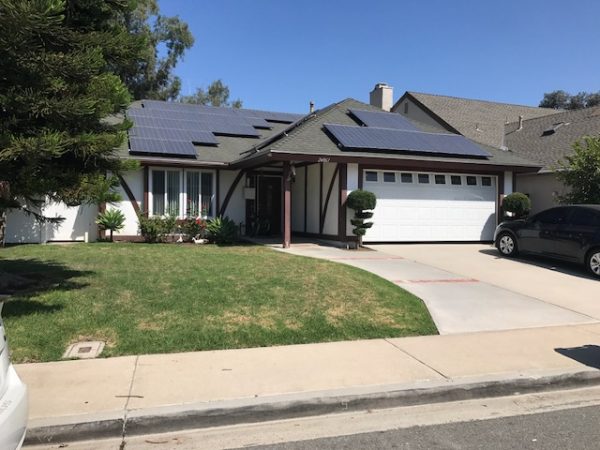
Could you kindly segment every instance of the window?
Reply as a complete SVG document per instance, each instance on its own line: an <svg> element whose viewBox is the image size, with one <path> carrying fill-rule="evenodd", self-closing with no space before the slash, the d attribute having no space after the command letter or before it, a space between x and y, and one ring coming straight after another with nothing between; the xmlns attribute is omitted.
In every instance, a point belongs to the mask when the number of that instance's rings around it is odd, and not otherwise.
<svg viewBox="0 0 600 450"><path fill-rule="evenodd" d="M371 182L377 182L378 180L378 176L377 172L370 171L366 171L368 172L365 172L365 177L366 181Z"/></svg>
<svg viewBox="0 0 600 450"><path fill-rule="evenodd" d="M453 175L451 177L451 184L454 185L461 185L462 183L462 181L461 176Z"/></svg>
<svg viewBox="0 0 600 450"><path fill-rule="evenodd" d="M180 215L180 171L152 170L152 215Z"/></svg>
<svg viewBox="0 0 600 450"><path fill-rule="evenodd" d="M476 186L477 184L477 177L473 176L468 176L467 175L466 180L467 185L472 186Z"/></svg>
<svg viewBox="0 0 600 450"><path fill-rule="evenodd" d="M384 182L392 182L392 183L396 181L396 177L394 172L384 172L383 176L384 180Z"/></svg>
<svg viewBox="0 0 600 450"><path fill-rule="evenodd" d="M533 221L534 223L538 223L546 225L556 225L561 224L565 222L566 214L566 208L554 208L538 214L539 215L534 216Z"/></svg>
<svg viewBox="0 0 600 450"><path fill-rule="evenodd" d="M446 179L445 175L442 175L436 174L434 178L435 178L435 184L440 185L446 184Z"/></svg>
<svg viewBox="0 0 600 450"><path fill-rule="evenodd" d="M429 174L418 174L418 182L421 184L428 184L429 182Z"/></svg>
<svg viewBox="0 0 600 450"><path fill-rule="evenodd" d="M488 186L488 187L492 185L492 181L491 177L483 177L482 176L481 181L482 186Z"/></svg>
<svg viewBox="0 0 600 450"><path fill-rule="evenodd" d="M600 213L584 208L573 208L571 217L569 221L572 224L576 226L593 227L600 227Z"/></svg>
<svg viewBox="0 0 600 450"><path fill-rule="evenodd" d="M404 114L407 114L409 109L409 105L408 101L404 103Z"/></svg>
<svg viewBox="0 0 600 450"><path fill-rule="evenodd" d="M413 181L413 174L409 173L402 173L401 176L401 182L404 183L412 183Z"/></svg>
<svg viewBox="0 0 600 450"><path fill-rule="evenodd" d="M158 170L152 170L151 189L151 214L156 216L171 215L182 217L213 216L214 202L213 173L209 172L193 170Z"/></svg>

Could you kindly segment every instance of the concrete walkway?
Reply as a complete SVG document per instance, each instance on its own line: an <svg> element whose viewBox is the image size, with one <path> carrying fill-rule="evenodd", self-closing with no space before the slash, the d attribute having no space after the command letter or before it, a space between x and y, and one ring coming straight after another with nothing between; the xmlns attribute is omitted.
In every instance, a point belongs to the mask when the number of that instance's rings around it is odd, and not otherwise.
<svg viewBox="0 0 600 450"><path fill-rule="evenodd" d="M86 432L92 432L99 421L121 421L152 416L156 426L161 424L160 415L193 410L218 410L294 401L312 401L322 405L327 397L343 395L368 395L372 393L465 385L469 383L499 380L535 379L543 376L598 372L600 357L600 324L465 334L371 340L176 354L132 356L103 359L16 365L16 369L30 389L30 439L52 439L54 426L74 430L73 424L91 424ZM227 416L235 420L236 413Z"/></svg>
<svg viewBox="0 0 600 450"><path fill-rule="evenodd" d="M398 285L422 299L426 305L440 333L445 334L577 324L597 323L598 319L582 313L470 277L400 256L398 252L377 251L373 250L351 251L331 247L314 245L297 245L285 250L278 250L298 255L325 259L350 265L369 271Z"/></svg>

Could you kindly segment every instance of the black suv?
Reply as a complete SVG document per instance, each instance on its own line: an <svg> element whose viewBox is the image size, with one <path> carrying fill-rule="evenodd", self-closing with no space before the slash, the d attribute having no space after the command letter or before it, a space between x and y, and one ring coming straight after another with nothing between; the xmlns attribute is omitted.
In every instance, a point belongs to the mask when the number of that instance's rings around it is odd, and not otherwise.
<svg viewBox="0 0 600 450"><path fill-rule="evenodd" d="M584 264L593 275L600 278L600 205L574 205L556 207L541 212L527 219L504 222L497 227L494 238L495 245L503 256L514 256L519 252L537 254L558 259Z"/></svg>

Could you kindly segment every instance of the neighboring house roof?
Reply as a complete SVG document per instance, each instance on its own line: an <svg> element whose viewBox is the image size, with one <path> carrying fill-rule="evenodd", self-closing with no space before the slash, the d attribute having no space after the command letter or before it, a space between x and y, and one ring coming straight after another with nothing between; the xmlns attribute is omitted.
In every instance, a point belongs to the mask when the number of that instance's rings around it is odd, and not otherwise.
<svg viewBox="0 0 600 450"><path fill-rule="evenodd" d="M507 124L505 142L508 148L522 156L543 165L543 171L551 171L555 170L559 162L573 152L573 144L585 136L600 136L600 107L595 107L579 110L567 111L549 116L524 121L520 130L517 122Z"/></svg>
<svg viewBox="0 0 600 450"><path fill-rule="evenodd" d="M324 124L358 125L356 121L349 113L350 109L372 110L382 112L379 108L349 98L308 115L287 129L284 133L274 136L258 146L254 152L237 161L238 163L263 156L268 153L291 154L306 156L321 156L358 158L368 158L373 161L388 159L406 160L430 162L459 163L464 165L517 166L536 169L540 166L509 151L505 151L486 145L479 145L489 153L490 157L485 159L477 158L440 156L432 154L410 154L400 151L348 151L341 148L336 141L324 128ZM424 132L449 133L445 128L422 124L413 120L414 124Z"/></svg>
<svg viewBox="0 0 600 450"><path fill-rule="evenodd" d="M408 98L439 119L440 123L450 131L457 132L474 141L495 147L500 149L504 144L504 125L510 122L519 121L519 116L528 119L559 113L563 110L551 109L495 102L413 92L407 91L395 104L391 111L400 112L396 110L404 99Z"/></svg>

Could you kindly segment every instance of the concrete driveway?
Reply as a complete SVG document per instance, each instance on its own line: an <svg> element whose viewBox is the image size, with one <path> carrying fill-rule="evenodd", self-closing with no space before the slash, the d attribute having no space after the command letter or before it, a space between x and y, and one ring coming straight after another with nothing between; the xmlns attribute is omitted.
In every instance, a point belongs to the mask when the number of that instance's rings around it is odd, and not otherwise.
<svg viewBox="0 0 600 450"><path fill-rule="evenodd" d="M376 251L349 251L329 247L311 246L293 246L288 252L306 256L317 257L351 265L369 271L389 280L421 298L427 306L441 334L445 334L593 323L600 321L600 282L589 278L583 272L558 271L530 263L500 258L492 247L485 245L430 244L426 245L373 245L368 247Z"/></svg>
<svg viewBox="0 0 600 450"><path fill-rule="evenodd" d="M502 290L507 296L525 298L551 306L555 306L564 311L566 320L568 312L575 313L595 321L600 320L600 281L589 276L582 267L533 257L521 257L514 259L501 257L493 246L484 244L401 244L396 245L374 245L370 247L381 253L399 257L458 275L466 279L477 280L477 284L482 284ZM489 301L488 297L482 297L482 301Z"/></svg>

